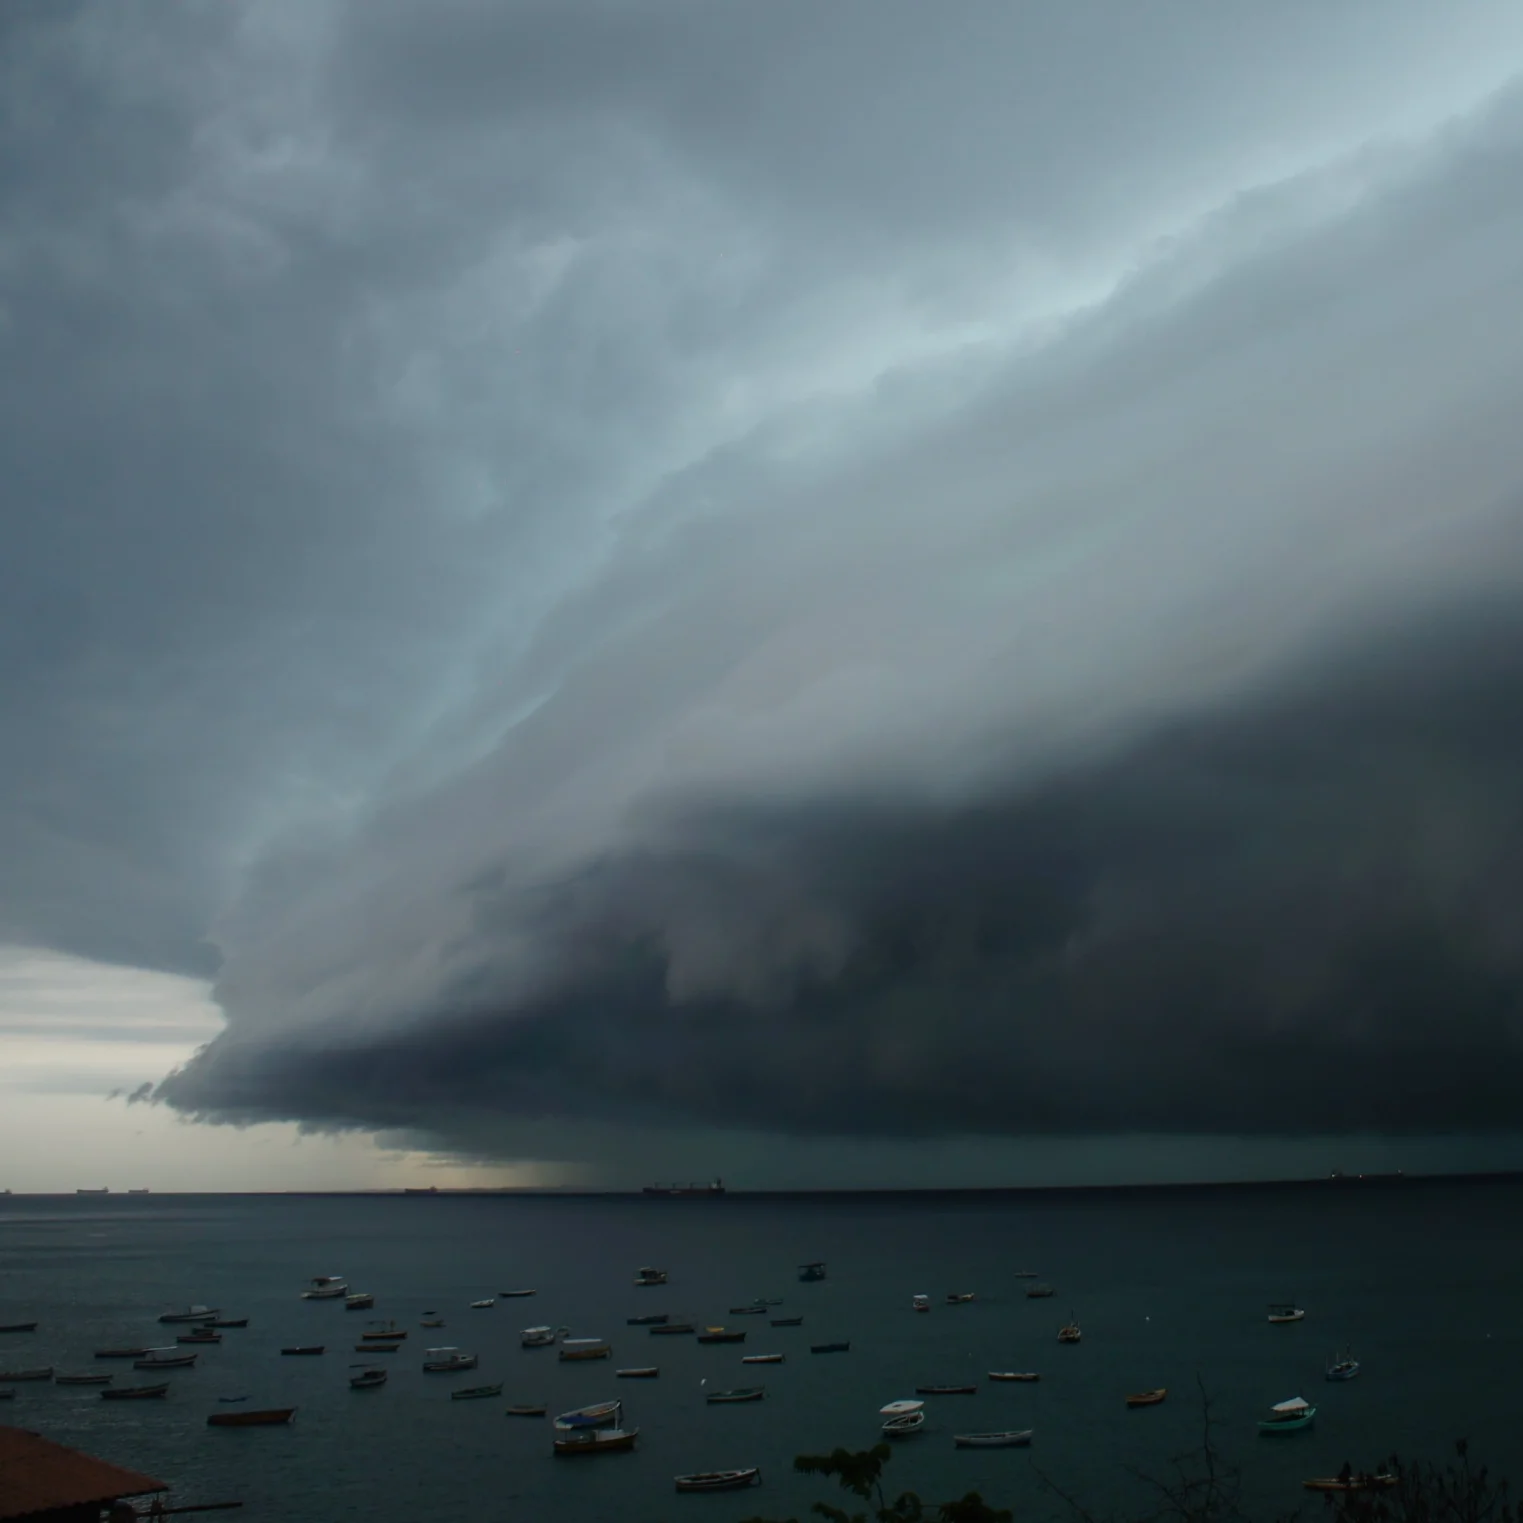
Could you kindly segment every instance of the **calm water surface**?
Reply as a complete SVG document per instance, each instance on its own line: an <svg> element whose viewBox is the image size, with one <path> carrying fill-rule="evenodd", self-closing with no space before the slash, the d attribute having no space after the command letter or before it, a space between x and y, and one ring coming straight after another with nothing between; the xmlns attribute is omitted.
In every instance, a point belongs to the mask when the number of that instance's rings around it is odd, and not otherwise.
<svg viewBox="0 0 1523 1523"><path fill-rule="evenodd" d="M1460 1435L1497 1468L1523 1477L1523 1187L1499 1183L1094 1198L1062 1196L997 1204L432 1198L0 1198L0 1322L39 1318L37 1333L0 1338L0 1367L91 1368L94 1348L170 1341L159 1312L197 1301L252 1320L179 1373L165 1403L103 1403L96 1389L21 1384L0 1418L172 1481L175 1501L243 1499L248 1523L496 1519L543 1523L625 1523L799 1515L834 1490L790 1471L794 1454L876 1441L878 1407L924 1383L978 1381L976 1396L930 1398L927 1430L897 1447L890 1480L940 1499L976 1488L1026 1518L1062 1515L1042 1473L1102 1512L1137 1499L1130 1468L1157 1471L1199 1439L1198 1375L1211 1394L1222 1451L1243 1468L1246 1493L1279 1511L1300 1501L1300 1479L1399 1452L1440 1458ZM642 1433L637 1453L574 1461L552 1459L549 1422L506 1418L508 1401L546 1400L553 1412L616 1394ZM360 1331L381 1316L410 1329L384 1389L352 1393L346 1383ZM520 1326L553 1323L614 1342L607 1364L561 1364L552 1350L521 1350ZM744 1348L651 1337L624 1319L648 1311L747 1328ZM729 1496L675 1497L670 1478L683 1470L761 1465L763 1488ZM290 1429L208 1430L218 1396L243 1394L249 1407L298 1405ZM1266 1405L1298 1393L1321 1406L1313 1431L1260 1440L1253 1424ZM307 1279L334 1272L378 1297L372 1313L297 1299ZM1031 1451L954 1451L952 1432L1035 1427ZM446 1342L480 1354L479 1370L455 1377L421 1374L421 1348ZM756 1296L782 1297L799 1330L726 1313ZM1347 1343L1364 1363L1364 1375L1342 1386L1321 1379L1328 1352ZM712 1388L766 1383L763 1403L708 1407L702 1381ZM977 1303L912 1314L911 1294L976 1290ZM1303 1324L1270 1327L1265 1304L1288 1297L1308 1308ZM1027 1300L1013 1271L1031 1268L1058 1287L1054 1300ZM453 1404L450 1386L501 1381L503 1399ZM989 1385L988 1369L1038 1369L1039 1385ZM633 1270L647 1263L670 1269L668 1287L635 1290ZM1126 1411L1126 1392L1169 1386L1163 1407ZM469 1301L523 1285L540 1294L472 1312ZM614 1366L659 1363L659 1381L614 1381ZM1081 1346L1058 1347L1054 1334L1071 1311L1084 1326ZM796 1264L827 1259L828 1281L798 1284ZM740 1366L743 1352L786 1352L783 1366ZM288 1343L325 1343L323 1358L281 1358ZM851 1339L847 1355L810 1356L809 1343ZM430 1309L448 1322L438 1333L417 1326ZM112 1363L119 1384L149 1378Z"/></svg>

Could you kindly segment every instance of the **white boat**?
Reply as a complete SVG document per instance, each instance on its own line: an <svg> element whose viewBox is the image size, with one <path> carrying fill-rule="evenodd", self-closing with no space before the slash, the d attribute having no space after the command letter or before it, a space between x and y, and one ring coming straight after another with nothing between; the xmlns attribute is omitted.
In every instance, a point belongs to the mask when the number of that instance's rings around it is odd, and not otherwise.
<svg viewBox="0 0 1523 1523"><path fill-rule="evenodd" d="M349 1293L349 1287L346 1280L341 1276L325 1276L314 1277L311 1283L311 1288L302 1293L303 1299L334 1299L345 1298Z"/></svg>
<svg viewBox="0 0 1523 1523"><path fill-rule="evenodd" d="M930 1309L930 1299L928 1295L922 1294L917 1294L912 1297L912 1307L915 1312L928 1312Z"/></svg>
<svg viewBox="0 0 1523 1523"><path fill-rule="evenodd" d="M554 1419L554 1427L561 1431L571 1431L612 1426L619 1418L622 1408L621 1401L609 1400L562 1413Z"/></svg>
<svg viewBox="0 0 1523 1523"><path fill-rule="evenodd" d="M492 1308L495 1304L495 1298L486 1298L469 1303L471 1309L487 1309Z"/></svg>
<svg viewBox="0 0 1523 1523"><path fill-rule="evenodd" d="M561 1341L559 1348L559 1358L563 1361L587 1360L607 1358L611 1355L611 1346L607 1340L602 1338L582 1338L574 1339L566 1338Z"/></svg>
<svg viewBox="0 0 1523 1523"><path fill-rule="evenodd" d="M521 1330L521 1347L528 1348L550 1346L569 1334L569 1328L544 1325L525 1328Z"/></svg>
<svg viewBox="0 0 1523 1523"><path fill-rule="evenodd" d="M925 1414L921 1411L916 1411L889 1418L881 1426L881 1431L886 1437L895 1438L908 1436L920 1430L925 1425Z"/></svg>
<svg viewBox="0 0 1523 1523"><path fill-rule="evenodd" d="M744 1364L779 1364L785 1362L785 1354L779 1353L775 1354L759 1354L743 1356L740 1362Z"/></svg>
<svg viewBox="0 0 1523 1523"><path fill-rule="evenodd" d="M1010 1430L999 1432L961 1434L954 1435L954 1446L961 1448L995 1448L1027 1446L1031 1442L1034 1430Z"/></svg>
<svg viewBox="0 0 1523 1523"><path fill-rule="evenodd" d="M422 1369L426 1372L437 1373L450 1372L475 1368L478 1362L478 1355L463 1353L455 1346L443 1346L424 1350Z"/></svg>

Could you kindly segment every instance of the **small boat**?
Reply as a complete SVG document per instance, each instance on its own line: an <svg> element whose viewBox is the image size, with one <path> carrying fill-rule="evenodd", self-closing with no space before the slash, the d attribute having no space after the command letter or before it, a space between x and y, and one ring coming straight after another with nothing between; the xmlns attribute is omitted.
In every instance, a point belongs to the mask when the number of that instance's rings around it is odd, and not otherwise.
<svg viewBox="0 0 1523 1523"><path fill-rule="evenodd" d="M960 1448L1001 1448L1030 1446L1034 1429L996 1432L960 1434L954 1435L954 1446Z"/></svg>
<svg viewBox="0 0 1523 1523"><path fill-rule="evenodd" d="M1306 1314L1304 1309L1298 1308L1292 1303L1275 1303L1270 1306L1267 1319L1271 1324L1285 1324L1297 1322L1304 1319Z"/></svg>
<svg viewBox="0 0 1523 1523"><path fill-rule="evenodd" d="M622 1411L622 1403L615 1399L567 1411L554 1418L555 1428L560 1431L569 1431L612 1426L617 1422Z"/></svg>
<svg viewBox="0 0 1523 1523"><path fill-rule="evenodd" d="M149 1349L145 1347L125 1348L102 1349L94 1351L93 1357L98 1360L107 1359L140 1359L149 1353Z"/></svg>
<svg viewBox="0 0 1523 1523"><path fill-rule="evenodd" d="M208 1330L178 1335L176 1341L180 1345L193 1345L197 1344L210 1345L216 1345L222 1342L221 1334L215 1331Z"/></svg>
<svg viewBox="0 0 1523 1523"><path fill-rule="evenodd" d="M802 1316L787 1318L777 1318L771 1319L771 1327L794 1327L801 1326L804 1320Z"/></svg>
<svg viewBox="0 0 1523 1523"><path fill-rule="evenodd" d="M986 1376L990 1381L1001 1382L1035 1382L1040 1380L1039 1372L989 1371Z"/></svg>
<svg viewBox="0 0 1523 1523"><path fill-rule="evenodd" d="M743 1342L747 1336L744 1330L730 1330L721 1326L709 1327L697 1335L697 1341L701 1344L726 1344Z"/></svg>
<svg viewBox="0 0 1523 1523"><path fill-rule="evenodd" d="M1303 1488L1316 1491L1340 1493L1390 1489L1397 1485L1398 1477L1394 1474L1385 1472L1369 1474L1351 1472L1346 1465L1344 1472L1334 1477L1313 1478L1303 1481Z"/></svg>
<svg viewBox="0 0 1523 1523"><path fill-rule="evenodd" d="M740 1307L732 1307L728 1310L730 1315L765 1315L768 1309L765 1305L754 1304Z"/></svg>
<svg viewBox="0 0 1523 1523"><path fill-rule="evenodd" d="M923 1411L913 1411L889 1418L882 1423L881 1431L886 1437L897 1438L909 1436L923 1428L926 1419Z"/></svg>
<svg viewBox="0 0 1523 1523"><path fill-rule="evenodd" d="M247 1394L234 1396L222 1396L218 1398L219 1403L226 1404L233 1404L243 1402L247 1400Z"/></svg>
<svg viewBox="0 0 1523 1523"><path fill-rule="evenodd" d="M185 1309L162 1314L157 1320L162 1324L201 1322L215 1320L220 1314L219 1309L200 1305L194 1305Z"/></svg>
<svg viewBox="0 0 1523 1523"><path fill-rule="evenodd" d="M199 1356L195 1353L186 1353L171 1345L168 1349L150 1349L146 1357L134 1361L134 1368L143 1369L168 1368L186 1368L194 1366Z"/></svg>
<svg viewBox="0 0 1523 1523"><path fill-rule="evenodd" d="M354 1344L352 1350L368 1354L392 1354L398 1352L402 1345L400 1341L390 1342L371 1341Z"/></svg>
<svg viewBox="0 0 1523 1523"><path fill-rule="evenodd" d="M765 1387L753 1387L707 1392L706 1401L710 1404L728 1404L758 1401L765 1397Z"/></svg>
<svg viewBox="0 0 1523 1523"><path fill-rule="evenodd" d="M649 1314L626 1319L626 1325L633 1326L650 1326L663 1325L669 1322L669 1314Z"/></svg>
<svg viewBox="0 0 1523 1523"><path fill-rule="evenodd" d="M230 1427L271 1426L290 1424L297 1409L261 1409L224 1413L215 1413L208 1416L207 1426Z"/></svg>
<svg viewBox="0 0 1523 1523"><path fill-rule="evenodd" d="M560 1341L558 1356L561 1361L576 1361L608 1358L611 1354L611 1346L605 1338L584 1338L568 1339Z"/></svg>
<svg viewBox="0 0 1523 1523"><path fill-rule="evenodd" d="M1027 1270L1012 1271L1012 1278L1027 1279L1035 1279L1039 1277L1039 1272Z"/></svg>
<svg viewBox="0 0 1523 1523"><path fill-rule="evenodd" d="M303 1299L336 1299L346 1297L349 1293L349 1286L342 1276L316 1276L311 1282L311 1288L301 1293Z"/></svg>
<svg viewBox="0 0 1523 1523"><path fill-rule="evenodd" d="M361 1339L365 1341L401 1341L406 1339L408 1335L407 1331L399 1328L394 1321L383 1325L372 1331L361 1332Z"/></svg>
<svg viewBox="0 0 1523 1523"><path fill-rule="evenodd" d="M1259 1420L1258 1426L1260 1433L1280 1433L1300 1430L1310 1426L1316 1415L1317 1408L1299 1396L1271 1406L1269 1418Z"/></svg>
<svg viewBox="0 0 1523 1523"><path fill-rule="evenodd" d="M917 1294L912 1297L912 1309L917 1312L929 1312L930 1308L930 1299L928 1295L924 1294Z"/></svg>
<svg viewBox="0 0 1523 1523"><path fill-rule="evenodd" d="M975 1292L963 1292L961 1293L948 1293L945 1299L947 1305L966 1304L972 1303L976 1299Z"/></svg>
<svg viewBox="0 0 1523 1523"><path fill-rule="evenodd" d="M680 1323L662 1322L664 1323L650 1326L649 1331L650 1335L685 1335L695 1333L696 1329L693 1324L684 1322Z"/></svg>
<svg viewBox="0 0 1523 1523"><path fill-rule="evenodd" d="M491 1309L495 1304L495 1298L486 1298L469 1303L470 1309Z"/></svg>
<svg viewBox="0 0 1523 1523"><path fill-rule="evenodd" d="M5 1400L14 1399L16 1392L12 1389L0 1389L0 1400Z"/></svg>
<svg viewBox="0 0 1523 1523"><path fill-rule="evenodd" d="M674 1477L677 1492L715 1492L742 1489L760 1484L760 1471L758 1466L731 1470L691 1473Z"/></svg>
<svg viewBox="0 0 1523 1523"><path fill-rule="evenodd" d="M377 1388L385 1384L389 1373L383 1369L368 1369L350 1378L349 1383L351 1389L359 1390Z"/></svg>
<svg viewBox="0 0 1523 1523"><path fill-rule="evenodd" d="M639 1433L639 1429L610 1429L591 1429L559 1434L554 1438L554 1453L558 1456L574 1456L612 1452L625 1452L633 1449Z"/></svg>
<svg viewBox="0 0 1523 1523"><path fill-rule="evenodd" d="M844 1341L811 1345L811 1354L825 1354L850 1351L850 1340Z"/></svg>
<svg viewBox="0 0 1523 1523"><path fill-rule="evenodd" d="M154 1385L102 1388L99 1393L102 1399L118 1400L137 1399L152 1399L164 1397L170 1388L168 1382Z"/></svg>
<svg viewBox="0 0 1523 1523"><path fill-rule="evenodd" d="M217 1330L247 1328L250 1320L246 1317L235 1319L220 1319L207 1322L204 1326Z"/></svg>
<svg viewBox="0 0 1523 1523"><path fill-rule="evenodd" d="M0 1334L11 1333L23 1333L35 1331L38 1325L37 1321L6 1324L0 1324Z"/></svg>
<svg viewBox="0 0 1523 1523"><path fill-rule="evenodd" d="M78 1374L56 1374L55 1383L59 1385L82 1386L90 1386L111 1384L115 1376L110 1373L80 1373Z"/></svg>
<svg viewBox="0 0 1523 1523"><path fill-rule="evenodd" d="M312 1346L308 1345L301 1346L287 1346L280 1349L281 1356L319 1356L325 1352L325 1346L321 1345Z"/></svg>
<svg viewBox="0 0 1523 1523"><path fill-rule="evenodd" d="M638 1379L650 1379L659 1377L659 1366L653 1366L615 1369L615 1378Z"/></svg>
<svg viewBox="0 0 1523 1523"><path fill-rule="evenodd" d="M1325 1369L1325 1379L1332 1381L1345 1381L1356 1377L1360 1372L1361 1366L1359 1361L1353 1357L1347 1349L1342 1354L1334 1356Z"/></svg>
<svg viewBox="0 0 1523 1523"><path fill-rule="evenodd" d="M435 1373L446 1373L475 1368L478 1363L478 1355L463 1353L452 1345L426 1350L422 1368L424 1372Z"/></svg>
<svg viewBox="0 0 1523 1523"><path fill-rule="evenodd" d="M1053 1296L1056 1292L1052 1285L1045 1283L1037 1283L1026 1288L1025 1292L1026 1298L1045 1298Z"/></svg>
<svg viewBox="0 0 1523 1523"><path fill-rule="evenodd" d="M521 1298L533 1296L537 1294L537 1289L529 1288L524 1289L515 1289L500 1291L499 1296L503 1298Z"/></svg>
<svg viewBox="0 0 1523 1523"><path fill-rule="evenodd" d="M785 1355L781 1353L773 1354L756 1354L741 1357L741 1364L780 1364L785 1362Z"/></svg>
<svg viewBox="0 0 1523 1523"><path fill-rule="evenodd" d="M445 1326L445 1321L441 1318L426 1318L421 1320L419 1325L424 1328L433 1329L441 1328Z"/></svg>
<svg viewBox="0 0 1523 1523"><path fill-rule="evenodd" d="M501 1394L503 1387L502 1383L455 1389L450 1394L451 1400L466 1400L488 1398L495 1398Z"/></svg>
<svg viewBox="0 0 1523 1523"><path fill-rule="evenodd" d="M369 1309L373 1307L375 1298L373 1294L367 1293L349 1293L344 1296L346 1310L351 1310Z"/></svg>
<svg viewBox="0 0 1523 1523"><path fill-rule="evenodd" d="M965 1385L928 1385L915 1387L917 1394L924 1395L976 1394L977 1388L975 1383Z"/></svg>
<svg viewBox="0 0 1523 1523"><path fill-rule="evenodd" d="M669 1279L668 1273L662 1269L650 1267L642 1267L637 1270L634 1283L638 1287L649 1287L667 1284Z"/></svg>
<svg viewBox="0 0 1523 1523"><path fill-rule="evenodd" d="M537 1326L522 1329L520 1335L521 1346L525 1348L551 1346L569 1334L569 1328L564 1327Z"/></svg>
<svg viewBox="0 0 1523 1523"><path fill-rule="evenodd" d="M547 1405L542 1403L538 1404L524 1403L512 1405L506 1408L506 1415L517 1417L542 1417L546 1415Z"/></svg>
<svg viewBox="0 0 1523 1523"><path fill-rule="evenodd" d="M1125 1401L1127 1408L1138 1408L1160 1404L1165 1400L1167 1393L1167 1388L1157 1388L1147 1392L1127 1395Z"/></svg>
<svg viewBox="0 0 1523 1523"><path fill-rule="evenodd" d="M1076 1321L1071 1321L1061 1328L1056 1339L1061 1344L1076 1344L1080 1342L1082 1335L1081 1330Z"/></svg>
<svg viewBox="0 0 1523 1523"><path fill-rule="evenodd" d="M813 1282L822 1281L827 1278L826 1264L823 1260L798 1266L798 1279L802 1282Z"/></svg>
<svg viewBox="0 0 1523 1523"><path fill-rule="evenodd" d="M54 1368L50 1366L8 1371L0 1371L0 1382L11 1383L18 1382L45 1381L53 1379Z"/></svg>

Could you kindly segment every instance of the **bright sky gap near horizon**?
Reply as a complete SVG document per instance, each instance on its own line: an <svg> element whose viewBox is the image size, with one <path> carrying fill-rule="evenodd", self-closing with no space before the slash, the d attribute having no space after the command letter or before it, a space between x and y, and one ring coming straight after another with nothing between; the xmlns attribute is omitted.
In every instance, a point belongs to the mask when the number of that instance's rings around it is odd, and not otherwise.
<svg viewBox="0 0 1523 1523"><path fill-rule="evenodd" d="M1523 9L1497 0L1135 4L757 0L265 0L259 4L20 0L0 20L0 1188L336 1188L408 1183L636 1183L722 1174L738 1186L1021 1184L1523 1165L1523 261Z"/></svg>

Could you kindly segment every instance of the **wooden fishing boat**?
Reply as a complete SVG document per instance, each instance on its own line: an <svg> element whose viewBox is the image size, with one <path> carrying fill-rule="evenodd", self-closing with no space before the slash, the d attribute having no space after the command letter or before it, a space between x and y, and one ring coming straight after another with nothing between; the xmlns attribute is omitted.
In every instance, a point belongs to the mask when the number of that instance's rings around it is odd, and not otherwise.
<svg viewBox="0 0 1523 1523"><path fill-rule="evenodd" d="M360 1390L378 1388L386 1383L389 1373L383 1369L368 1369L350 1378L349 1383L351 1389Z"/></svg>
<svg viewBox="0 0 1523 1523"><path fill-rule="evenodd" d="M47 1381L53 1378L54 1368L50 1366L0 1372L0 1382L9 1383L39 1381Z"/></svg>
<svg viewBox="0 0 1523 1523"><path fill-rule="evenodd" d="M802 1316L797 1317L783 1318L777 1318L771 1319L771 1327L794 1327L801 1326L804 1320Z"/></svg>
<svg viewBox="0 0 1523 1523"><path fill-rule="evenodd" d="M93 1357L98 1360L109 1359L136 1359L144 1357L149 1353L149 1349L145 1347L125 1348L101 1349L94 1351Z"/></svg>
<svg viewBox="0 0 1523 1523"><path fill-rule="evenodd" d="M353 1351L369 1354L392 1354L398 1352L403 1345L399 1342L384 1343L378 1341L374 1342L363 1342L353 1345Z"/></svg>
<svg viewBox="0 0 1523 1523"><path fill-rule="evenodd" d="M450 1393L451 1400L467 1400L489 1398L494 1398L500 1395L503 1388L502 1382L495 1384L456 1389Z"/></svg>
<svg viewBox="0 0 1523 1523"><path fill-rule="evenodd" d="M281 1348L280 1353L286 1356L319 1356L325 1352L325 1345L315 1346L289 1346Z"/></svg>
<svg viewBox="0 0 1523 1523"><path fill-rule="evenodd" d="M102 1388L100 1392L101 1399L117 1400L140 1399L154 1399L164 1397L170 1388L168 1383L152 1385Z"/></svg>
<svg viewBox="0 0 1523 1523"><path fill-rule="evenodd" d="M706 1392L706 1401L710 1404L726 1404L745 1403L762 1400L765 1395L765 1386L752 1387Z"/></svg>
<svg viewBox="0 0 1523 1523"><path fill-rule="evenodd" d="M220 1319L207 1322L205 1326L216 1330L229 1329L237 1329L248 1328L250 1318L244 1317L235 1319Z"/></svg>
<svg viewBox="0 0 1523 1523"><path fill-rule="evenodd" d="M811 1354L827 1354L850 1351L850 1340L844 1341L811 1345Z"/></svg>
<svg viewBox="0 0 1523 1523"><path fill-rule="evenodd" d="M561 1340L558 1352L558 1356L561 1361L574 1361L604 1359L611 1356L611 1346L605 1338L589 1338L571 1339Z"/></svg>
<svg viewBox="0 0 1523 1523"><path fill-rule="evenodd" d="M187 1354L175 1347L167 1351L150 1350L147 1357L133 1361L134 1369L186 1368L193 1367L199 1356L194 1353Z"/></svg>
<svg viewBox="0 0 1523 1523"><path fill-rule="evenodd" d="M1008 1430L995 1432L960 1434L954 1435L954 1446L960 1448L999 1448L1028 1446L1031 1442L1034 1430Z"/></svg>
<svg viewBox="0 0 1523 1523"><path fill-rule="evenodd" d="M760 1471L758 1467L750 1467L722 1471L693 1473L675 1476L675 1487L678 1492L715 1492L742 1489L760 1484Z"/></svg>
<svg viewBox="0 0 1523 1523"><path fill-rule="evenodd" d="M442 1318L426 1318L420 1321L420 1326L424 1328L435 1329L444 1327L446 1324Z"/></svg>
<svg viewBox="0 0 1523 1523"><path fill-rule="evenodd" d="M887 1438L900 1438L910 1436L923 1428L926 1419L923 1410L899 1414L886 1420L881 1424L881 1431Z"/></svg>
<svg viewBox="0 0 1523 1523"><path fill-rule="evenodd" d="M974 1292L963 1292L961 1293L948 1293L945 1299L947 1305L966 1304L971 1303L977 1298Z"/></svg>
<svg viewBox="0 0 1523 1523"><path fill-rule="evenodd" d="M1271 1324L1286 1324L1298 1322L1304 1319L1306 1314L1304 1309L1298 1308L1292 1303L1272 1303L1269 1308L1267 1319Z"/></svg>
<svg viewBox="0 0 1523 1523"><path fill-rule="evenodd" d="M699 1344L722 1344L741 1343L746 1339L745 1330L731 1330L720 1326L718 1327L708 1327L696 1336Z"/></svg>
<svg viewBox="0 0 1523 1523"><path fill-rule="evenodd" d="M1041 1379L1039 1372L989 1371L986 1376L990 1381L1003 1382L1035 1382Z"/></svg>
<svg viewBox="0 0 1523 1523"><path fill-rule="evenodd" d="M659 1377L659 1367L655 1366L634 1367L615 1369L615 1378L638 1379L651 1379Z"/></svg>
<svg viewBox="0 0 1523 1523"><path fill-rule="evenodd" d="M469 1303L470 1309L489 1309L495 1306L495 1298L485 1298Z"/></svg>
<svg viewBox="0 0 1523 1523"><path fill-rule="evenodd" d="M5 1324L0 1324L0 1334L11 1333L25 1333L35 1331L38 1325L36 1321Z"/></svg>
<svg viewBox="0 0 1523 1523"><path fill-rule="evenodd" d="M387 1341L398 1341L405 1340L408 1335L407 1331L398 1327L394 1320L374 1329L360 1333L362 1340Z"/></svg>
<svg viewBox="0 0 1523 1523"><path fill-rule="evenodd" d="M261 1409L211 1414L207 1419L207 1426L230 1427L273 1426L289 1424L295 1415L296 1408L283 1409Z"/></svg>
<svg viewBox="0 0 1523 1523"><path fill-rule="evenodd" d="M547 1409L547 1404L520 1403L506 1407L506 1415L517 1417L542 1417L546 1415Z"/></svg>
<svg viewBox="0 0 1523 1523"><path fill-rule="evenodd" d="M626 1319L626 1326L649 1326L664 1325L670 1322L670 1314L647 1314Z"/></svg>
<svg viewBox="0 0 1523 1523"><path fill-rule="evenodd" d="M162 1324L199 1322L212 1320L220 1316L220 1309L199 1305L193 1305L185 1309L162 1314L157 1320Z"/></svg>
<svg viewBox="0 0 1523 1523"><path fill-rule="evenodd" d="M1147 1392L1127 1395L1125 1399L1127 1408L1137 1408L1156 1405L1164 1401L1167 1394L1167 1388L1157 1388Z"/></svg>
<svg viewBox="0 0 1523 1523"><path fill-rule="evenodd" d="M919 1386L915 1388L918 1395L925 1395L976 1394L977 1388L976 1384L966 1384L964 1385L929 1385Z"/></svg>
<svg viewBox="0 0 1523 1523"><path fill-rule="evenodd" d="M728 1315L765 1315L768 1309L765 1305L754 1304L740 1307L730 1307Z"/></svg>
<svg viewBox="0 0 1523 1523"><path fill-rule="evenodd" d="M1317 1408L1299 1396L1271 1406L1269 1418L1259 1420L1258 1427L1261 1434L1276 1434L1297 1431L1309 1427L1315 1419Z"/></svg>
<svg viewBox="0 0 1523 1523"><path fill-rule="evenodd" d="M499 1291L499 1296L503 1298L522 1298L537 1295L537 1289L530 1288Z"/></svg>
<svg viewBox="0 0 1523 1523"><path fill-rule="evenodd" d="M301 1293L303 1299L336 1299L348 1296L349 1286L342 1276L324 1275L315 1277L311 1281L311 1288Z"/></svg>
<svg viewBox="0 0 1523 1523"><path fill-rule="evenodd" d="M64 1374L60 1373L55 1376L55 1383L59 1385L80 1386L93 1386L110 1384L114 1380L114 1375L110 1373L90 1373Z"/></svg>
<svg viewBox="0 0 1523 1523"><path fill-rule="evenodd" d="M773 1354L758 1354L742 1356L740 1363L745 1364L780 1364L785 1362L785 1355L780 1353Z"/></svg>
<svg viewBox="0 0 1523 1523"><path fill-rule="evenodd" d="M558 1431L573 1431L590 1428L610 1427L616 1424L622 1411L622 1403L615 1399L567 1411L554 1418L554 1425Z"/></svg>
<svg viewBox="0 0 1523 1523"><path fill-rule="evenodd" d="M639 1433L639 1429L591 1429L558 1434L553 1441L556 1456L575 1456L628 1451L633 1449Z"/></svg>
<svg viewBox="0 0 1523 1523"><path fill-rule="evenodd" d="M1346 1468L1339 1476L1307 1479L1302 1483L1304 1488L1315 1491L1341 1493L1391 1489L1397 1485L1398 1477L1394 1474L1384 1472L1371 1474L1353 1473Z"/></svg>
<svg viewBox="0 0 1523 1523"><path fill-rule="evenodd" d="M204 1331L178 1335L176 1340L179 1345L196 1344L216 1345L222 1343L222 1338L220 1334L214 1331Z"/></svg>

